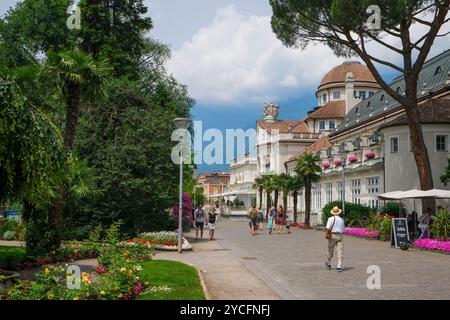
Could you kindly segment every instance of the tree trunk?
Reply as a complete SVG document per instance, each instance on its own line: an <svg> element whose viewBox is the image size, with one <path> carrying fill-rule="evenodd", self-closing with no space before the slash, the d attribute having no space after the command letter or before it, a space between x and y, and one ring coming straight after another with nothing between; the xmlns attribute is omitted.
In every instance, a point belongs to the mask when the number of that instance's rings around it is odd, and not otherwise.
<svg viewBox="0 0 450 320"><path fill-rule="evenodd" d="M278 208L278 203L279 191L277 190L275 190L274 198L274 202L275 208Z"/></svg>
<svg viewBox="0 0 450 320"><path fill-rule="evenodd" d="M310 220L311 202L311 186L309 178L305 177L305 223L306 225L310 225Z"/></svg>
<svg viewBox="0 0 450 320"><path fill-rule="evenodd" d="M68 92L66 100L66 115L64 135L64 146L67 152L71 153L73 149L76 131L78 124L80 109L81 86L78 84L70 83L67 88ZM66 195L66 187L62 184L59 189L58 197L54 201L52 209L50 213L50 221L55 226L58 233L60 232L63 226L63 218Z"/></svg>
<svg viewBox="0 0 450 320"><path fill-rule="evenodd" d="M259 209L262 210L262 203L263 189L261 186L259 189Z"/></svg>
<svg viewBox="0 0 450 320"><path fill-rule="evenodd" d="M293 203L294 209L293 207L294 217L294 223L297 223L297 217L298 213L297 211L298 193L299 192L295 191L293 193Z"/></svg>
<svg viewBox="0 0 450 320"><path fill-rule="evenodd" d="M268 219L268 216L270 208L270 193L266 191L266 219Z"/></svg>
<svg viewBox="0 0 450 320"><path fill-rule="evenodd" d="M287 192L286 195L283 191L283 207L284 211L283 213L286 218L287 214L287 204L288 206L287 201L288 203L287 198Z"/></svg>
<svg viewBox="0 0 450 320"><path fill-rule="evenodd" d="M411 103L405 106L405 112L408 119L410 131L412 149L417 169L421 190L428 190L433 189L434 184L433 183L432 171L430 163L429 156L423 135L422 127L421 127L419 111L417 105L417 99L412 99ZM431 213L435 212L435 201L431 199L422 199L422 212L427 212ZM416 90L413 90L414 97L416 94Z"/></svg>

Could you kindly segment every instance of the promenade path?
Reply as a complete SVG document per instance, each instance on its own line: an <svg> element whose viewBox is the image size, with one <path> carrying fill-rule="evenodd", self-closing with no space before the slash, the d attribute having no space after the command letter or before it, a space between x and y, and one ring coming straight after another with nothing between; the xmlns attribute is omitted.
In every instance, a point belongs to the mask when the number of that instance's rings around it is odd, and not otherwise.
<svg viewBox="0 0 450 320"><path fill-rule="evenodd" d="M334 269L328 270L324 267L326 244L323 233L315 230L293 230L292 234L268 234L266 230L253 237L249 231L248 222L223 220L216 226L217 241L191 241L195 250L181 254L175 253L157 253L156 259L172 259L188 262L200 268L211 296L214 299L359 299L450 299L450 255L441 254L414 249L406 251L390 248L389 243L375 240L369 240L345 236L344 255L344 272L338 274ZM370 290L367 286L368 266L377 265L381 271L381 289ZM334 268L337 261L332 260Z"/></svg>

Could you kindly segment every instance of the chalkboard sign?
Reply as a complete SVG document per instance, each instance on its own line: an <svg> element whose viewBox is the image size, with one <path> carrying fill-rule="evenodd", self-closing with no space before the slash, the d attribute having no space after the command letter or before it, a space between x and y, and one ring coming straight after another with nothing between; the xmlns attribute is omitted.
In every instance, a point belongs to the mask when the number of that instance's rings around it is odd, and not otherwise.
<svg viewBox="0 0 450 320"><path fill-rule="evenodd" d="M391 246L395 246L395 248L400 248L401 245L406 244L409 242L409 232L408 228L407 219L405 218L393 218L392 221L391 243Z"/></svg>

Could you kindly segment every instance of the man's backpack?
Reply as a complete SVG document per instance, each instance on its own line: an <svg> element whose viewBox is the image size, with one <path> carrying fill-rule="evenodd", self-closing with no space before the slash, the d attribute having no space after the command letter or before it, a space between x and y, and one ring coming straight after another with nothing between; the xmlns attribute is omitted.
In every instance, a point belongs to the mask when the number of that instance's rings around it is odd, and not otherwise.
<svg viewBox="0 0 450 320"><path fill-rule="evenodd" d="M253 219L257 219L258 215L258 210L254 209L253 208L250 212L250 218Z"/></svg>

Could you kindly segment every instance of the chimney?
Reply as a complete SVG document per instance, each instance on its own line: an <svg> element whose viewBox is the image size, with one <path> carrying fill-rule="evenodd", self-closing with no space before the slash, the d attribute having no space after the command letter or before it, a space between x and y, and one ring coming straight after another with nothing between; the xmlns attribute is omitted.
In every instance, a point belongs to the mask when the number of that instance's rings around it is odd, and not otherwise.
<svg viewBox="0 0 450 320"><path fill-rule="evenodd" d="M345 80L346 86L345 102L346 104L346 114L348 114L351 109L360 101L354 97L354 77L352 72L347 72L346 77L346 82Z"/></svg>

